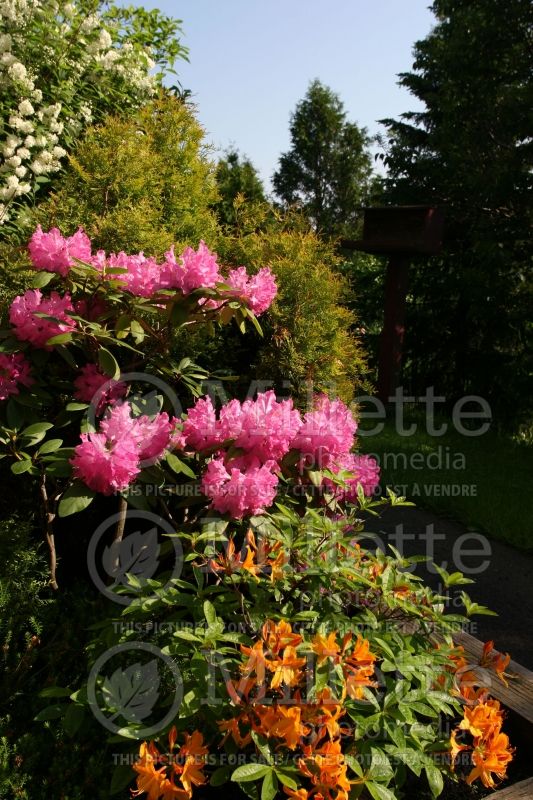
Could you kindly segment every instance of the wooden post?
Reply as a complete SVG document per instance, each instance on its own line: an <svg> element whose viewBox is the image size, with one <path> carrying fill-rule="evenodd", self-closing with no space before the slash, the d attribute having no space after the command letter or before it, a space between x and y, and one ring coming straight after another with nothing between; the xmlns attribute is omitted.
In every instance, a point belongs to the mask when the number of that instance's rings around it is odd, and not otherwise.
<svg viewBox="0 0 533 800"><path fill-rule="evenodd" d="M404 325L408 274L408 257L400 255L391 255L387 268L385 286L384 325L381 335L378 368L378 396L382 402L387 403L397 387L401 368L405 325Z"/></svg>

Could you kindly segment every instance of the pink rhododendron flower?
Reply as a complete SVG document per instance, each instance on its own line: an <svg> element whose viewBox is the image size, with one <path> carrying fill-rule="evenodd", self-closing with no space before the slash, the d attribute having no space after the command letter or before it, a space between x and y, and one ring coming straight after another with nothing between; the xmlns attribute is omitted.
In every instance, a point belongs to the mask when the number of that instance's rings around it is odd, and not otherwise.
<svg viewBox="0 0 533 800"><path fill-rule="evenodd" d="M42 227L38 225L30 240L28 247L31 259L34 267L52 272L56 272L65 277L73 263L74 258L84 261L91 261L91 241L81 228L72 236L67 238L63 237L57 228L53 228L47 233L43 232Z"/></svg>
<svg viewBox="0 0 533 800"><path fill-rule="evenodd" d="M192 247L185 248L177 262L174 253L173 248L165 254L166 260L162 267L160 281L161 288L178 288L186 295L198 288L213 288L223 280L220 272L216 253L211 252L202 239L196 252Z"/></svg>
<svg viewBox="0 0 533 800"><path fill-rule="evenodd" d="M4 354L0 352L0 400L5 400L11 395L19 395L19 384L28 387L34 383L34 381L30 374L31 366L24 356L20 353Z"/></svg>
<svg viewBox="0 0 533 800"><path fill-rule="evenodd" d="M122 491L128 487L140 471L137 444L127 437L119 441L111 442L104 433L81 434L81 443L75 448L73 457L71 461L74 476L80 479L90 488L97 492L107 495Z"/></svg>
<svg viewBox="0 0 533 800"><path fill-rule="evenodd" d="M213 508L221 513L227 513L234 519L239 519L248 514L260 514L273 503L276 493L279 478L271 471L275 464L268 463L258 467L254 466L244 471L234 467L226 467L221 458L215 458L208 464L202 480L202 491L212 500L211 504Z"/></svg>
<svg viewBox="0 0 533 800"><path fill-rule="evenodd" d="M268 267L261 268L258 273L249 277L244 266L230 271L228 277L223 281L231 287L235 295L245 301L249 308L257 315L264 313L270 306L277 293L277 286L275 277Z"/></svg>
<svg viewBox="0 0 533 800"><path fill-rule="evenodd" d="M96 321L109 309L103 298L97 295L86 300L85 299L74 302L74 309L76 314L88 321Z"/></svg>
<svg viewBox="0 0 533 800"><path fill-rule="evenodd" d="M216 414L210 397L205 397L198 400L195 405L188 412L187 417L183 424L182 434L184 445L198 451L209 449L220 443L221 439L217 426Z"/></svg>
<svg viewBox="0 0 533 800"><path fill-rule="evenodd" d="M131 441L136 445L139 461L155 461L162 455L169 443L174 423L170 421L167 412L159 413L152 419L144 414L137 417L132 417L130 404L126 402L116 405L110 409L100 423L100 429L110 442L114 443L126 439Z"/></svg>
<svg viewBox="0 0 533 800"><path fill-rule="evenodd" d="M379 484L380 468L376 460L369 455L349 453L338 460L332 471L336 472L342 470L353 473L353 477L347 477L344 487L337 485L328 479L324 479L324 484L331 486L334 490L336 495L339 499L357 501L357 496L358 486L361 486L366 496L371 496L375 491Z"/></svg>
<svg viewBox="0 0 533 800"><path fill-rule="evenodd" d="M248 399L241 405L236 401L232 401L221 409L219 427L221 434L221 440L232 439L235 446L251 453L263 463L270 460L278 461L288 452L292 440L303 424L299 412L293 408L292 400L277 401L274 391L270 390L258 395L255 400Z"/></svg>
<svg viewBox="0 0 533 800"><path fill-rule="evenodd" d="M338 458L349 453L354 443L354 436L357 429L357 424L350 410L341 400L331 400L325 395L318 395L314 401L314 409L305 414L302 426L292 442L291 448L301 451L303 457L301 462L301 466L324 468L329 466Z"/></svg>
<svg viewBox="0 0 533 800"><path fill-rule="evenodd" d="M14 333L19 340L28 341L38 348L53 349L46 346L47 340L59 334L74 331L77 323L68 315L74 311L69 293L61 297L56 291L52 292L48 298L44 298L40 290L36 289L29 289L22 295L16 297L11 306L9 314L10 322L15 328ZM58 321L51 320L35 316L36 313L42 313L55 317Z"/></svg>
<svg viewBox="0 0 533 800"><path fill-rule="evenodd" d="M127 389L126 385L122 382L111 379L106 375L94 364L88 363L80 371L80 373L73 383L76 388L73 396L78 400L94 404L96 408L96 413L100 414L105 406L112 405L126 394Z"/></svg>
<svg viewBox="0 0 533 800"><path fill-rule="evenodd" d="M125 282L127 291L136 296L147 298L151 297L160 287L160 267L153 258L146 258L142 252L135 255L128 255L122 251L117 254L109 254L107 267L112 268L125 268L127 272L108 276L111 278L120 280Z"/></svg>

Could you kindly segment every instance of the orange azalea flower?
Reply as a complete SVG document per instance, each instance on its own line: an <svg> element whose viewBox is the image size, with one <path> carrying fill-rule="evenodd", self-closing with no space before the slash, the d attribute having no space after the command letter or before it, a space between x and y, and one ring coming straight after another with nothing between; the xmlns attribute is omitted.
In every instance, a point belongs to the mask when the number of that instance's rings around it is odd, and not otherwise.
<svg viewBox="0 0 533 800"><path fill-rule="evenodd" d="M293 633L291 625L282 619L278 624L271 620L267 620L262 628L262 633L263 639L272 652L277 655L283 647L290 646L295 647L303 641L303 637L297 633Z"/></svg>
<svg viewBox="0 0 533 800"><path fill-rule="evenodd" d="M354 666L364 666L371 665L377 659L376 655L370 652L370 645L369 641L358 635L356 643L352 652L346 662Z"/></svg>
<svg viewBox="0 0 533 800"><path fill-rule="evenodd" d="M186 791L191 795L193 784L197 786L203 785L207 779L202 771L205 766L206 756L208 753L208 748L203 745L203 737L200 732L196 731L190 735L186 734L185 743L180 749L180 757L184 757L185 761L182 767L177 764L174 765L174 769L179 773L179 778Z"/></svg>
<svg viewBox="0 0 533 800"><path fill-rule="evenodd" d="M222 740L221 745L225 742L228 737L231 736L236 745L240 748L243 748L252 742L251 732L249 731L243 735L241 732L241 725L250 726L250 722L248 714L244 713L235 718L229 720L221 721L217 723L221 731L225 731L225 735Z"/></svg>
<svg viewBox="0 0 533 800"><path fill-rule="evenodd" d="M450 743L451 765L453 771L453 769L455 760L460 752L470 749L468 746L457 742L456 736L459 729L456 729L452 731L450 738Z"/></svg>
<svg viewBox="0 0 533 800"><path fill-rule="evenodd" d="M148 795L147 800L159 800L163 792L167 790L166 784L170 784L167 778L165 765L159 769L154 768L160 754L152 743L148 744L144 741L140 746L140 760L133 764L134 771L138 773L137 778L137 789L132 791L132 796L137 796L144 793Z"/></svg>
<svg viewBox="0 0 533 800"><path fill-rule="evenodd" d="M488 668L496 672L499 678L507 685L506 675L505 670L509 665L511 658L508 653L504 655L495 650L493 641L487 641L484 645L480 662L480 666Z"/></svg>
<svg viewBox="0 0 533 800"><path fill-rule="evenodd" d="M312 641L312 650L316 653L318 657L317 661L319 665L330 657L336 659L340 651L340 648L336 640L336 633L332 632L326 637L320 634L316 634Z"/></svg>
<svg viewBox="0 0 533 800"><path fill-rule="evenodd" d="M304 788L300 788L296 790L293 790L289 788L284 786L284 790L287 795L294 800L309 800L310 795L308 791Z"/></svg>
<svg viewBox="0 0 533 800"><path fill-rule="evenodd" d="M486 737L490 732L501 728L503 717L499 702L495 700L487 700L486 702L470 707L466 706L464 709L464 717L459 726L459 729L469 731L473 737Z"/></svg>
<svg viewBox="0 0 533 800"><path fill-rule="evenodd" d="M272 549L273 554L277 552L277 554L275 558L269 562L271 569L270 579L272 583L283 577L283 567L288 563L288 559L284 551L283 551L281 542L277 542Z"/></svg>
<svg viewBox="0 0 533 800"><path fill-rule="evenodd" d="M290 750L294 750L299 744L302 738L306 736L309 731L308 727L303 723L301 718L302 710L301 706L287 706L277 704L270 706L258 706L255 710L260 722L253 727L260 733L268 737L273 736L277 738L282 739Z"/></svg>
<svg viewBox="0 0 533 800"><path fill-rule="evenodd" d="M327 735L332 740L340 735L340 730L339 719L346 713L342 704L335 700L332 696L330 688L326 686L319 695L317 704L308 704L303 707L305 721L309 723L315 734L313 738L315 744Z"/></svg>
<svg viewBox="0 0 533 800"><path fill-rule="evenodd" d="M303 748L303 758L299 759L298 766L301 773L310 779L316 788L312 792L315 798L319 796L316 791L329 800L347 800L351 785L347 777L347 768L339 740L331 742L326 742L318 749L313 750L310 746Z"/></svg>
<svg viewBox="0 0 533 800"><path fill-rule="evenodd" d="M360 700L364 695L364 687L376 687L377 683L371 679L374 674L374 667L364 667L354 670L348 670L345 672L346 688L346 692L351 699Z"/></svg>
<svg viewBox="0 0 533 800"><path fill-rule="evenodd" d="M251 647L241 645L241 652L248 657L248 661L244 664L240 666L240 669L247 677L253 673L257 676L257 684L263 684L265 680L266 670L268 666L272 670L271 662L268 661L263 650L263 641L258 641Z"/></svg>
<svg viewBox="0 0 533 800"><path fill-rule="evenodd" d="M275 661L267 663L267 667L274 672L270 686L272 689L276 689L283 683L287 686L293 686L298 684L301 678L302 673L301 668L306 662L305 657L298 658L296 648L291 646L285 646L282 658Z"/></svg>
<svg viewBox="0 0 533 800"><path fill-rule="evenodd" d="M488 737L475 746L472 755L474 767L466 779L469 785L479 777L486 788L494 788L495 784L492 774L501 780L506 776L507 766L513 757L513 750L509 745L508 736L497 729L491 732Z"/></svg>
<svg viewBox="0 0 533 800"><path fill-rule="evenodd" d="M221 572L230 575L243 569L249 572L255 577L259 567L254 562L254 551L253 546L247 546L245 559L242 561L240 553L236 553L234 540L229 538L227 549L225 553L220 553L216 559L210 559L209 564L212 571L217 572Z"/></svg>

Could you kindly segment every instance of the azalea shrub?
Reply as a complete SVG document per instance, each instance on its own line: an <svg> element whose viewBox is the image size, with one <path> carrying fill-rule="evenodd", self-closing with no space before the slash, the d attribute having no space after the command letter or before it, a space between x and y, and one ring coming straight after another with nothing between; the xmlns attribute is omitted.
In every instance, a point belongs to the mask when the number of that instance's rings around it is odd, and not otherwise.
<svg viewBox="0 0 533 800"><path fill-rule="evenodd" d="M114 507L104 552L108 581L99 587L108 598L108 616L95 622L87 653L90 675L82 685L46 685L41 695L54 701L36 714L48 726L55 719L77 740L108 732L111 793L167 800L190 798L227 783L232 797L237 787L249 797L333 800L362 797L390 800L403 797L411 774L428 784L435 798L442 792L444 777L493 786L505 776L513 751L503 727L504 712L490 694L491 681L507 680L508 659L486 644L480 664L469 663L453 635L473 614L488 612L461 592L464 614L448 613L448 595L434 593L414 572L419 559L371 548L364 521L387 506L406 502L389 492L386 499L376 497L380 471L374 459L356 452L357 421L352 410L340 399L318 392L304 410L270 390L228 399L216 375L209 375L180 350L182 328L255 327L276 301L278 286L270 268L225 267L204 242L157 259L146 255L96 251L82 229L67 236L37 228L29 243L29 259L35 272L34 287L14 299L0 346L1 446L5 464L40 497L52 582L57 589L54 532L58 519L72 518L80 528L92 509ZM151 548L127 522L130 510L162 521L164 532L154 534L162 560L145 571ZM156 677L155 659L132 666L121 660L129 646L163 657L167 671ZM439 571L445 589L471 582L458 572ZM120 659L111 677L98 671L112 653Z"/></svg>

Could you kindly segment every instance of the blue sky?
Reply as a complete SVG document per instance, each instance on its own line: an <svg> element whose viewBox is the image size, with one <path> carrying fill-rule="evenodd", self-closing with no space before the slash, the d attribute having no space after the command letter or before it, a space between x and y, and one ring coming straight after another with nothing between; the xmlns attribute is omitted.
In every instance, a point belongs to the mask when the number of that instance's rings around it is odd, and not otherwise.
<svg viewBox="0 0 533 800"><path fill-rule="evenodd" d="M178 62L179 79L183 86L191 90L209 140L220 150L233 144L254 163L268 187L280 154L289 147L289 117L296 104L304 95L310 81L317 78L337 92L345 104L349 119L367 127L371 135L380 131L377 119L393 116L418 107L414 99L396 85L396 73L409 70L412 64L412 46L415 41L426 36L434 23L434 17L428 9L428 0L273 0L143 0L142 5L149 8L158 7L165 13L183 19L184 43L190 48L190 63Z"/></svg>

